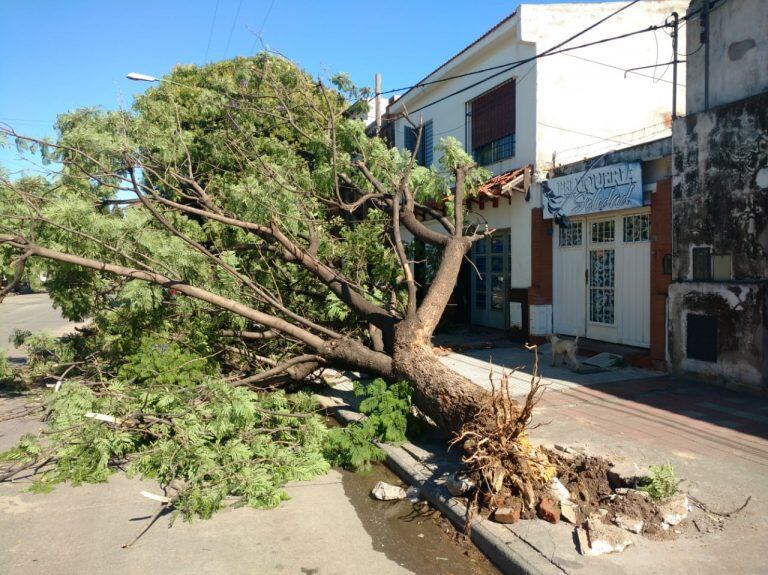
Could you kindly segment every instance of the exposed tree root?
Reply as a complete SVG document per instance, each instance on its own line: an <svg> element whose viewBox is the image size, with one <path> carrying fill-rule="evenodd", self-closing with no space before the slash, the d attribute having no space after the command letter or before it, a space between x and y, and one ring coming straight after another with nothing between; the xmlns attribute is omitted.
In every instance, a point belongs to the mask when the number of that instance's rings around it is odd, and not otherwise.
<svg viewBox="0 0 768 575"><path fill-rule="evenodd" d="M475 481L476 485L468 506L468 516L474 515L479 506L498 506L498 498L510 496L521 500L526 515L533 513L540 494L556 472L544 451L533 448L527 436L532 417L533 410L545 389L538 374L538 353L534 345L534 365L529 392L522 406L510 396L509 372L502 371L498 383L492 368L489 378L492 390L485 403L480 406L475 417L463 426L460 433L451 441L451 445L460 444L465 452L462 460L470 477Z"/></svg>

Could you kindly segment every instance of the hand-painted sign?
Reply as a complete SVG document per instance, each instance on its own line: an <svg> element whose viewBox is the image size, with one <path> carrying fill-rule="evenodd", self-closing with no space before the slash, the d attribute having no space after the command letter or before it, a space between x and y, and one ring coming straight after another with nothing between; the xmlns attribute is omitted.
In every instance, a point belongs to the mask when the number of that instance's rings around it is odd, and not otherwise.
<svg viewBox="0 0 768 575"><path fill-rule="evenodd" d="M545 220L565 216L572 216L637 207L641 207L643 203L641 163L635 162L618 164L592 169L552 179L542 182L542 200Z"/></svg>

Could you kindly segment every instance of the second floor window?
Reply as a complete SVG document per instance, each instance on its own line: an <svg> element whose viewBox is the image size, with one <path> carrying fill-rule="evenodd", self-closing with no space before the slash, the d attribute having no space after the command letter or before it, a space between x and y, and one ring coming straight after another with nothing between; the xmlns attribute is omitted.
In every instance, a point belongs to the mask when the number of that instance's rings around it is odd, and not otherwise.
<svg viewBox="0 0 768 575"><path fill-rule="evenodd" d="M422 166L428 167L432 166L433 154L432 120L424 124L418 151L417 149L416 160ZM418 134L418 129L407 125L404 128L404 134L405 148L411 152L415 151Z"/></svg>
<svg viewBox="0 0 768 575"><path fill-rule="evenodd" d="M473 158L480 165L487 165L497 162L515 155L516 105L516 98L515 81L511 80L491 90L469 102L468 106L471 119L471 145Z"/></svg>

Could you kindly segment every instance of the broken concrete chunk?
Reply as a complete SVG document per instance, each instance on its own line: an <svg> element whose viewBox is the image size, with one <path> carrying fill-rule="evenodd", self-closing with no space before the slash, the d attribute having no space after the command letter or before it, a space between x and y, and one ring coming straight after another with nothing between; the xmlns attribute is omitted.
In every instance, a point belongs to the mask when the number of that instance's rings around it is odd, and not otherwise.
<svg viewBox="0 0 768 575"><path fill-rule="evenodd" d="M639 485L649 477L646 469L640 467L635 463L630 461L614 464L607 472L609 482L613 488L630 487L635 487Z"/></svg>
<svg viewBox="0 0 768 575"><path fill-rule="evenodd" d="M576 526L575 531L576 537L578 544L578 551L583 555L591 555L591 551L589 547L589 543L587 534L585 529Z"/></svg>
<svg viewBox="0 0 768 575"><path fill-rule="evenodd" d="M671 497L660 503L659 508L662 514L663 520L665 524L672 526L676 525L685 519L691 509L687 496L682 493Z"/></svg>
<svg viewBox="0 0 768 575"><path fill-rule="evenodd" d="M570 494L568 490L560 481L556 476L551 481L549 485L549 492L553 499L558 502L566 501L570 499Z"/></svg>
<svg viewBox="0 0 768 575"><path fill-rule="evenodd" d="M637 534L641 533L643 528L644 523L642 520L624 515L615 515L614 522L618 527Z"/></svg>
<svg viewBox="0 0 768 575"><path fill-rule="evenodd" d="M539 503L537 507L537 514L539 518L554 524L558 523L560 519L560 511L559 504L551 498L543 498Z"/></svg>
<svg viewBox="0 0 768 575"><path fill-rule="evenodd" d="M509 507L502 507L496 510L493 514L493 520L499 523L508 524L515 523L520 520L522 509L522 502L519 500L513 500Z"/></svg>
<svg viewBox="0 0 768 575"><path fill-rule="evenodd" d="M374 498L382 501L397 500L401 500L406 498L406 492L403 488L381 481L374 486L374 487L371 493Z"/></svg>
<svg viewBox="0 0 768 575"><path fill-rule="evenodd" d="M561 515L562 519L570 523L574 524L578 524L578 509L576 505L569 500L560 502L560 507Z"/></svg>
<svg viewBox="0 0 768 575"><path fill-rule="evenodd" d="M633 542L630 535L624 530L614 526L603 523L597 518L592 516L586 521L587 529L587 535L589 546L589 555L597 555L608 553L621 552Z"/></svg>
<svg viewBox="0 0 768 575"><path fill-rule="evenodd" d="M454 496L462 496L474 488L475 482L465 476L450 475L445 481L445 485L449 492Z"/></svg>

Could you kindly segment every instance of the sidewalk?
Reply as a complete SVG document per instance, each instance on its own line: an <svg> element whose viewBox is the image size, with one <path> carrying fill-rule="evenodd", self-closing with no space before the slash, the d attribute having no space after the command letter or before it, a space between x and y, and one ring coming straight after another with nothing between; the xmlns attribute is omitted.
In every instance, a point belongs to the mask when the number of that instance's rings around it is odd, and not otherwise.
<svg viewBox="0 0 768 575"><path fill-rule="evenodd" d="M700 534L690 520L677 540L657 543L637 536L635 544L620 554L586 558L577 552L572 537L573 527L563 523L553 526L540 521L524 521L510 527L513 532L538 550L565 573L635 573L765 573L768 566L763 547L768 528L768 398L739 394L700 382L688 381L637 369L624 369L594 374L573 374L566 369L549 367L549 358L542 357L541 375L548 386L536 413L534 423L545 424L531 432L534 443L580 445L588 451L617 461L631 461L641 466L671 462L678 477L685 480L680 487L715 510L732 510L752 496L749 506L734 518L726 521L724 530ZM448 355L442 361L484 387L488 387L488 359L492 354L494 364L507 367L524 364L524 369L514 375L514 395L521 395L528 390L532 357L526 350L507 348ZM691 518L704 514L696 508Z"/></svg>

